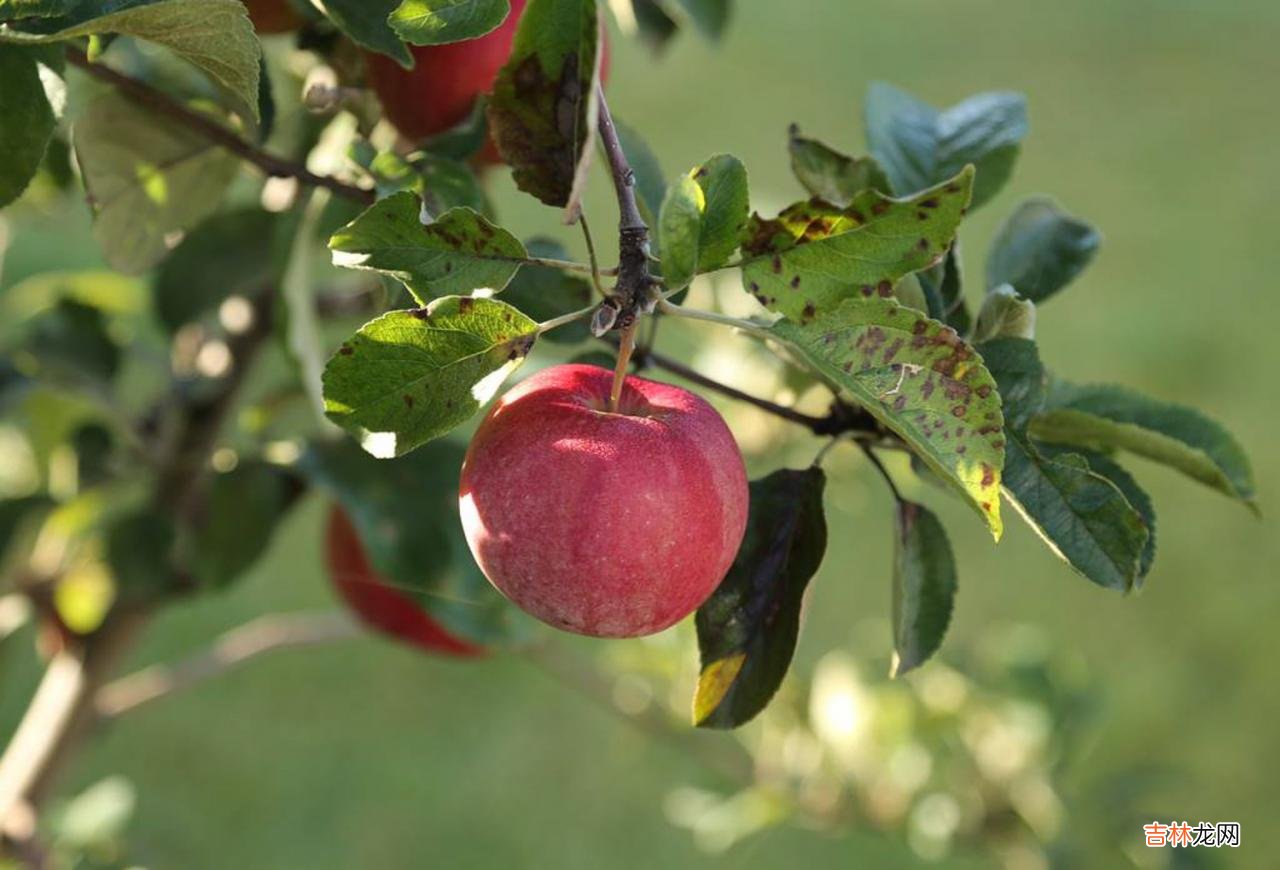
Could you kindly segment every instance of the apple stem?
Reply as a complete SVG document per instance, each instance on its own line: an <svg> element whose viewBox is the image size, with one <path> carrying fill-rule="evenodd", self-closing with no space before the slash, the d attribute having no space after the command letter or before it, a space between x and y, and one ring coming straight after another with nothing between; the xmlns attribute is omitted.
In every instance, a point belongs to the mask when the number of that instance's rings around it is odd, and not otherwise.
<svg viewBox="0 0 1280 870"><path fill-rule="evenodd" d="M609 413L618 413L622 391L631 357L635 346L635 338L638 326L638 321L633 321L630 325L623 329L619 346L609 402Z"/></svg>

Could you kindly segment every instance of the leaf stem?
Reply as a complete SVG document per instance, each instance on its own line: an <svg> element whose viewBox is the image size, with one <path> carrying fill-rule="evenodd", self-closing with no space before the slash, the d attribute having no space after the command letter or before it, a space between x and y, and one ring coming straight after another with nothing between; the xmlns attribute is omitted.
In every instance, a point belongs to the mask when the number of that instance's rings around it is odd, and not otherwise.
<svg viewBox="0 0 1280 870"><path fill-rule="evenodd" d="M589 270L594 288L602 298L608 298L608 293L605 289L600 279L603 273L599 266L594 242L585 211L581 211L579 215L579 221L587 250L589 262ZM613 271L616 276L616 270Z"/></svg>
<svg viewBox="0 0 1280 870"><path fill-rule="evenodd" d="M765 326L751 321L731 317L713 312L674 305L662 298L657 305L657 309L664 314L687 319L699 320L738 329L762 338L770 338L771 334Z"/></svg>
<svg viewBox="0 0 1280 870"><path fill-rule="evenodd" d="M593 263L587 264L551 258L533 257L524 257L522 258L509 258L513 261L526 265L539 266L558 270L592 275L597 287L599 287L599 275L611 275L616 273L616 269L600 269Z"/></svg>
<svg viewBox="0 0 1280 870"><path fill-rule="evenodd" d="M835 435L823 446L815 456L811 463L812 466L820 466L826 456L836 445L840 439L840 435Z"/></svg>
<svg viewBox="0 0 1280 870"><path fill-rule="evenodd" d="M635 345L636 333L639 325L638 321L634 321L623 329L619 345L609 403L609 412L617 413L628 368Z"/></svg>
<svg viewBox="0 0 1280 870"><path fill-rule="evenodd" d="M859 445L873 466L884 480L896 501L900 504L905 503L905 500L886 467L869 444L859 443Z"/></svg>
<svg viewBox="0 0 1280 870"><path fill-rule="evenodd" d="M542 322L537 325L537 334L539 335L580 319L583 319L591 315L596 309L595 304Z"/></svg>

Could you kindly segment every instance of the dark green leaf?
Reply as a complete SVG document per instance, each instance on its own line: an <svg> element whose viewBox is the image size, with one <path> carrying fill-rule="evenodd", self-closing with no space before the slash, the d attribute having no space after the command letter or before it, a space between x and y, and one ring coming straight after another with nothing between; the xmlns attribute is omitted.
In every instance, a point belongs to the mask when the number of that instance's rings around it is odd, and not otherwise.
<svg viewBox="0 0 1280 870"><path fill-rule="evenodd" d="M972 327L972 320L963 296L963 276L959 252L960 242L957 237L942 261L916 274L928 301L930 316L950 326L962 335L967 335Z"/></svg>
<svg viewBox="0 0 1280 870"><path fill-rule="evenodd" d="M702 36L712 41L717 41L722 37L727 25L731 7L730 0L667 0L665 6L670 11L678 10L691 21Z"/></svg>
<svg viewBox="0 0 1280 870"><path fill-rule="evenodd" d="M495 394L504 379L522 363L536 340L536 323L507 304L490 298L445 297L422 309L390 312L368 323L344 343L325 368L323 382L326 415L359 438L367 451L381 458L402 455L443 434L468 419Z"/></svg>
<svg viewBox="0 0 1280 870"><path fill-rule="evenodd" d="M639 37L655 51L662 50L679 29L677 22L665 11L657 0L618 0L607 5L616 12L624 4L628 4L631 18L624 18L624 13L617 14L620 24L630 28L634 19L634 29L638 31Z"/></svg>
<svg viewBox="0 0 1280 870"><path fill-rule="evenodd" d="M536 321L543 321L586 307L592 299L592 286L587 280L554 268L538 266L524 266L512 280L503 294L503 299ZM589 337L586 319L557 328L545 334L547 340L559 343L575 343L583 341ZM567 259L567 253L559 243L544 237L527 240L526 246L531 256L553 259Z"/></svg>
<svg viewBox="0 0 1280 870"><path fill-rule="evenodd" d="M789 129L789 149L792 171L801 184L812 194L840 207L847 207L857 194L868 189L891 195L892 190L883 171L873 158L853 158L836 151L816 140L801 136L798 126L793 124Z"/></svg>
<svg viewBox="0 0 1280 870"><path fill-rule="evenodd" d="M747 177L745 168L737 158L723 154L713 156L671 185L663 201L658 233L663 259L662 267L668 290L686 286L695 274L723 266L741 243L749 212Z"/></svg>
<svg viewBox="0 0 1280 870"><path fill-rule="evenodd" d="M39 57L35 51L24 47L0 44L0 80L4 85L0 92L0 209L21 195L38 169L55 126L55 117L40 77Z"/></svg>
<svg viewBox="0 0 1280 870"><path fill-rule="evenodd" d="M1091 470L1085 457L1072 453L1046 457L1025 433L1024 425L1043 407L1046 377L1032 341L1006 337L981 344L978 349L1001 389L1006 416L1006 460L1004 476L1005 494L1051 550L1087 578L1102 586L1123 591L1132 589L1140 574L1148 537L1147 525L1116 484Z"/></svg>
<svg viewBox="0 0 1280 870"><path fill-rule="evenodd" d="M902 91L885 83L872 83L865 104L865 120L870 151L887 173L897 194L903 195L928 188L954 175L969 163L978 170L973 189L972 208L977 208L990 199L1007 181L1028 129L1024 96L1015 93L993 92L978 94L942 112Z"/></svg>
<svg viewBox="0 0 1280 870"><path fill-rule="evenodd" d="M353 41L364 48L389 56L408 69L414 66L413 56L389 23L389 17L400 5L403 0L313 0L330 21Z"/></svg>
<svg viewBox="0 0 1280 870"><path fill-rule="evenodd" d="M938 650L951 618L956 590L956 572L953 554L944 528L936 516L923 506L912 502L899 502L896 512L897 521L893 594L894 653L890 676L900 676L922 664Z"/></svg>
<svg viewBox="0 0 1280 870"><path fill-rule="evenodd" d="M104 530L107 562L114 580L116 591L116 601L131 604L152 601L175 589L177 581L172 566L172 554L175 538L175 531L170 516L153 508L141 508L124 513L109 520Z"/></svg>
<svg viewBox="0 0 1280 870"><path fill-rule="evenodd" d="M268 548L278 524L300 491L296 480L282 468L263 462L250 461L240 463L230 472L214 474L201 515L197 519L190 543L188 562L195 577L202 585L217 588L228 586L250 568Z"/></svg>
<svg viewBox="0 0 1280 870"><path fill-rule="evenodd" d="M122 34L162 45L203 72L233 96L238 108L258 122L261 47L241 0L115 0L109 3L83 2L75 4L64 17L42 19L27 32L10 30L0 34L0 41L43 42L60 42L97 34Z"/></svg>
<svg viewBox="0 0 1280 870"><path fill-rule="evenodd" d="M597 110L596 92L600 74L598 51L599 28L596 0L529 0L517 29L510 58L499 73L488 110L493 139L505 161L511 166L517 186L548 205L565 207L565 222L575 222L596 132Z"/></svg>
<svg viewBox="0 0 1280 870"><path fill-rule="evenodd" d="M396 588L426 608L448 631L468 640L487 645L517 639L527 633L528 621L494 589L477 568L462 535L458 509L459 474L465 450L447 441L432 442L410 455L396 459L373 459L348 441L313 443L304 454L299 466L312 482L340 503L358 529L373 569Z"/></svg>
<svg viewBox="0 0 1280 870"><path fill-rule="evenodd" d="M378 202L332 236L329 244L335 265L381 272L402 281L420 303L433 297L470 292L481 287L500 292L516 272L527 251L514 236L471 209L460 207L446 212L425 226L421 219L421 201L411 192L400 192Z"/></svg>
<svg viewBox="0 0 1280 870"><path fill-rule="evenodd" d="M1087 460L1078 454L1063 454L1051 459L1041 454L1024 433L1008 432L1004 483L1007 495L1048 546L1082 575L1101 586L1120 591L1131 591L1139 575L1148 536L1147 526L1139 513L1132 507L1116 484L1090 470Z"/></svg>
<svg viewBox="0 0 1280 870"><path fill-rule="evenodd" d="M770 334L809 367L905 440L909 447L978 511L998 540L1001 530L999 491L1003 461L1003 425L1000 397L992 378L977 353L950 328L890 299L848 299L838 308L803 325L784 320L772 327Z"/></svg>
<svg viewBox="0 0 1280 870"><path fill-rule="evenodd" d="M108 334L103 313L98 309L71 299L61 299L50 309L41 313L31 322L26 348L54 376L64 378L85 378L107 382L114 377L120 362L120 349Z"/></svg>
<svg viewBox="0 0 1280 870"><path fill-rule="evenodd" d="M835 308L844 300L855 297L890 296L896 283L906 274L924 269L943 258L954 238L970 194L974 170L967 168L953 179L909 199L893 200L869 190L857 195L851 205L842 209L814 200L797 203L769 221L753 214L743 246L743 279L748 289L763 305L801 322Z"/></svg>
<svg viewBox="0 0 1280 870"><path fill-rule="evenodd" d="M1125 469L1108 456L1091 451L1081 451L1047 445L1037 445L1042 453L1052 458L1074 451L1085 459L1091 471L1107 479L1117 487L1131 506L1139 513L1148 531L1148 537L1142 553L1135 587L1140 588L1142 579L1149 573L1155 557L1156 545L1156 517L1154 505L1149 495Z"/></svg>
<svg viewBox="0 0 1280 870"><path fill-rule="evenodd" d="M437 45L478 38L498 27L510 13L510 0L403 0L388 18L391 28L405 41L415 45Z"/></svg>
<svg viewBox="0 0 1280 870"><path fill-rule="evenodd" d="M278 215L254 208L244 208L214 215L197 226L168 256L157 271L153 287L153 297L159 319L171 332L213 310L229 297L235 295L255 295L271 276L275 257L274 244Z"/></svg>
<svg viewBox="0 0 1280 870"><path fill-rule="evenodd" d="M1021 295L1035 302L1040 302L1067 286L1092 260L1101 242L1101 236L1091 225L1067 214L1052 200L1041 198L1026 201L1008 218L997 233L987 260L987 285L989 289L1004 284L1012 285Z"/></svg>
<svg viewBox="0 0 1280 870"><path fill-rule="evenodd" d="M448 129L424 140L417 145L425 153L460 161L467 161L481 150L489 140L487 113L488 98L484 93L475 99L470 112L464 119ZM418 155L414 155L415 162Z"/></svg>
<svg viewBox="0 0 1280 870"><path fill-rule="evenodd" d="M750 513L742 546L726 578L695 616L702 665L694 701L694 723L699 727L734 728L750 720L766 706L782 682L792 658L798 634L801 605L807 585L820 566L826 547L827 532L822 503L826 477L817 466L802 470L782 469L750 484Z"/></svg>
<svg viewBox="0 0 1280 870"><path fill-rule="evenodd" d="M1194 409L1160 401L1122 387L1105 385L1078 386L1061 383L1054 385L1046 411L1030 423L1031 435L1042 441L1098 449L1123 449L1169 466L1210 487L1255 507L1256 490L1251 465L1241 445L1220 425Z"/></svg>
<svg viewBox="0 0 1280 870"><path fill-rule="evenodd" d="M86 188L95 212L94 233L110 265L126 273L140 273L154 265L167 253L166 237L172 232L191 228L216 209L224 192L239 169L238 159L189 128L161 116L113 91L95 99L73 127L73 141Z"/></svg>

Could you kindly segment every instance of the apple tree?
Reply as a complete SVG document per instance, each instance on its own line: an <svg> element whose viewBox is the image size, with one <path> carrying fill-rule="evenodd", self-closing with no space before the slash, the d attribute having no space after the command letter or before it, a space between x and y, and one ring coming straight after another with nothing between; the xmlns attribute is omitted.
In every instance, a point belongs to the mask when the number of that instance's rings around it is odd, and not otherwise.
<svg viewBox="0 0 1280 870"><path fill-rule="evenodd" d="M785 679L830 533L823 511L830 451L856 450L884 476L885 507L896 521L891 587L894 676L922 667L943 645L960 578L949 534L1001 535L1006 523L1022 521L1084 579L1124 595L1140 588L1156 557L1156 511L1123 460L1145 456L1252 509L1255 484L1240 445L1197 410L1117 385L1076 383L1036 349L1036 318L1056 315L1100 247L1099 231L1049 198L1000 202L1028 131L1028 106L1017 92L980 93L941 109L887 84L871 84L864 103L865 154L779 126L779 152L798 182L793 204L761 214L733 145L669 177L608 95L607 9L625 32L659 49L685 23L714 40L727 25L728 0L315 0L0 0L0 204L20 217L30 203L67 196L83 202L106 268L47 270L6 289L0 299L0 450L12 466L0 470L0 593L37 623L49 674L0 762L0 819L10 843L26 843L55 773L94 720L147 700L145 687L111 682L137 636L173 602L226 590L264 554L282 518L309 492L330 503L324 546L338 601L368 627L435 655L533 655L546 631L529 614L560 628L608 637L648 634L692 615L700 658L691 725L731 730L762 714ZM657 323L674 318L736 335L737 347L776 354L801 388L827 391L820 415L719 381L659 347ZM730 431L707 400L750 405L825 443L810 465L769 469L748 482ZM489 179L502 172L544 206L548 233L524 239L502 223ZM948 532L933 509L903 496L895 476L907 470L970 508L973 523ZM1008 214L977 274L962 271L961 225L977 207ZM711 273L731 277L754 313L744 318L696 305L696 287ZM582 194L607 176L617 207L616 233L586 220ZM284 644L346 637L352 622L285 623ZM583 234L580 258L547 234L566 225Z"/></svg>

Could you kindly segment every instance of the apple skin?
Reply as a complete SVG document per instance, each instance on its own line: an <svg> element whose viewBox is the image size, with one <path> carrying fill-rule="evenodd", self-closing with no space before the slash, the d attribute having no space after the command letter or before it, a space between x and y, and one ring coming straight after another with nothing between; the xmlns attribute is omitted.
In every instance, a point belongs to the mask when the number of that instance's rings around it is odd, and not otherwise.
<svg viewBox="0 0 1280 870"><path fill-rule="evenodd" d="M492 92L497 75L509 58L514 35L527 0L511 0L511 12L501 25L489 33L475 39L435 46L407 46L416 61L413 70L406 70L390 57L374 52L364 52L368 83L378 96L386 119L409 141L418 142L447 131L464 121L471 112L478 96ZM480 165L498 165L503 161L490 138L473 160ZM602 39L602 81L607 75L609 56L607 39Z"/></svg>
<svg viewBox="0 0 1280 870"><path fill-rule="evenodd" d="M409 596L390 585L372 569L355 526L342 508L334 504L327 520L326 554L331 580L340 596L351 610L368 626L431 653L460 657L482 656L486 651L483 647L455 637Z"/></svg>
<svg viewBox="0 0 1280 870"><path fill-rule="evenodd" d="M287 0L243 0L256 32L261 35L274 35L292 32L300 28L303 23L301 16L292 8Z"/></svg>
<svg viewBox="0 0 1280 870"><path fill-rule="evenodd" d="M635 637L659 632L689 615L709 597L730 569L744 534L749 497L742 455L723 419L707 402L682 388L635 377L626 378L618 413L606 411L613 373L591 365L569 364L544 369L507 392L481 423L469 447L461 473L460 508L465 535L478 564L494 586L525 611L556 628L597 637Z"/></svg>

